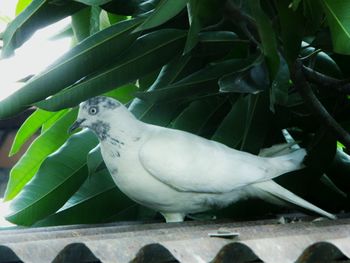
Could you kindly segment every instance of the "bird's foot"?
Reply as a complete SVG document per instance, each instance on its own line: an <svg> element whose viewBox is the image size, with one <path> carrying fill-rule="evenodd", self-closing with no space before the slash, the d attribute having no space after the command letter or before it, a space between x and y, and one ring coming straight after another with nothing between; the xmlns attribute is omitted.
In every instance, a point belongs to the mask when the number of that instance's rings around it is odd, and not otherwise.
<svg viewBox="0 0 350 263"><path fill-rule="evenodd" d="M161 212L161 213L165 219L166 221L166 223L183 222L184 220L185 214L181 213L165 213Z"/></svg>

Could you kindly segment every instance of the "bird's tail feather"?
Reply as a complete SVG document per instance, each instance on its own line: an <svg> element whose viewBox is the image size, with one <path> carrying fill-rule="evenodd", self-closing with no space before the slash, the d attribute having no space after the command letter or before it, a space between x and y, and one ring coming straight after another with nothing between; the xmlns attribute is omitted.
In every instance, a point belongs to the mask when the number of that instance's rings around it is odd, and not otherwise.
<svg viewBox="0 0 350 263"><path fill-rule="evenodd" d="M300 169L305 167L303 163L303 161L306 155L307 154L305 149L300 148L300 149L292 151L292 152L283 155L270 158L269 157L269 161L277 170L279 175L292 171Z"/></svg>
<svg viewBox="0 0 350 263"><path fill-rule="evenodd" d="M336 219L336 216L321 209L298 196L286 189L279 185L273 181L264 181L266 182L262 182L254 184L253 186L258 188L272 195L290 203L294 204L322 215L331 219Z"/></svg>

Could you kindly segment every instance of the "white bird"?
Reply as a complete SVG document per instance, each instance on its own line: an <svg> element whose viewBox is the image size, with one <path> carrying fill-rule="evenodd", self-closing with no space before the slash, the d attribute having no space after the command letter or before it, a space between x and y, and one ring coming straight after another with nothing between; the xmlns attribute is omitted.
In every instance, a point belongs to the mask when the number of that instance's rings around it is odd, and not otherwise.
<svg viewBox="0 0 350 263"><path fill-rule="evenodd" d="M178 222L183 221L186 214L201 212L214 208L223 207L242 198L258 197L270 200L283 200L313 211L334 220L335 216L317 207L277 184L272 179L287 172L302 168L302 162L306 154L304 149L297 150L289 154L270 158L257 156L230 148L220 143L183 131L147 124L140 121L129 112L127 108L115 99L99 96L81 103L77 119L70 129L73 130L79 127L91 129L99 139L103 159L114 181L121 191L134 201L161 213L167 222Z"/></svg>

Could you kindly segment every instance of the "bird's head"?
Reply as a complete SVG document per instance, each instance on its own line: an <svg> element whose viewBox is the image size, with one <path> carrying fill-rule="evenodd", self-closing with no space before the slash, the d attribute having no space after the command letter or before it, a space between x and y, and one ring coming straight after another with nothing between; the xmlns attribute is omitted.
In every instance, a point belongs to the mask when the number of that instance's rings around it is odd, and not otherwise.
<svg viewBox="0 0 350 263"><path fill-rule="evenodd" d="M72 125L69 129L69 132L72 132L78 128L89 128L97 134L99 138L103 140L107 136L113 122L117 121L122 117L131 115L124 105L118 101L112 98L103 96L97 96L99 97L94 97L80 104L78 116L76 121Z"/></svg>

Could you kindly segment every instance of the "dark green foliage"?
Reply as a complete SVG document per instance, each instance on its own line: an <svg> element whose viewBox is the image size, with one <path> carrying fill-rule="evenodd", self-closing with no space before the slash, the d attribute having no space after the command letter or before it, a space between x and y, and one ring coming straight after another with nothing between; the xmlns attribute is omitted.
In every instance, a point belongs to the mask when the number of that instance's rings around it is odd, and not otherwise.
<svg viewBox="0 0 350 263"><path fill-rule="evenodd" d="M257 154L263 149L285 141L281 129L287 129L294 139L309 150L306 169L281 176L278 182L316 204L332 211L349 210L349 156L336 148L339 140L349 149L349 141L339 135L339 129L350 131L349 119L350 105L348 96L350 91L345 79L349 79L350 21L346 14L350 12L350 2L338 0L297 1L283 0L219 0L201 0L63 1L34 0L8 27L4 34L3 56L9 56L38 29L73 14L72 27L77 45L42 73L29 80L22 89L0 102L0 118L7 118L33 105L41 108L28 119L16 137L11 153L17 152L33 133L41 129L40 137L13 170L5 198L12 201L13 213L7 218L12 222L23 225L48 225L107 222L116 220L152 218L155 214L135 204L117 189L104 166L96 139L90 132L81 132L70 137L61 132L73 122L77 105L90 97L106 93L128 104L130 109L141 121L188 131L226 144L231 147ZM254 211L239 203L220 212L218 216L239 218L278 211L275 207L260 203ZM311 103L304 87L320 101L339 127L331 127L334 123L319 113L321 109L310 108ZM109 20L103 28L101 11ZM40 153L40 159L34 158L41 146L46 149Z"/></svg>

